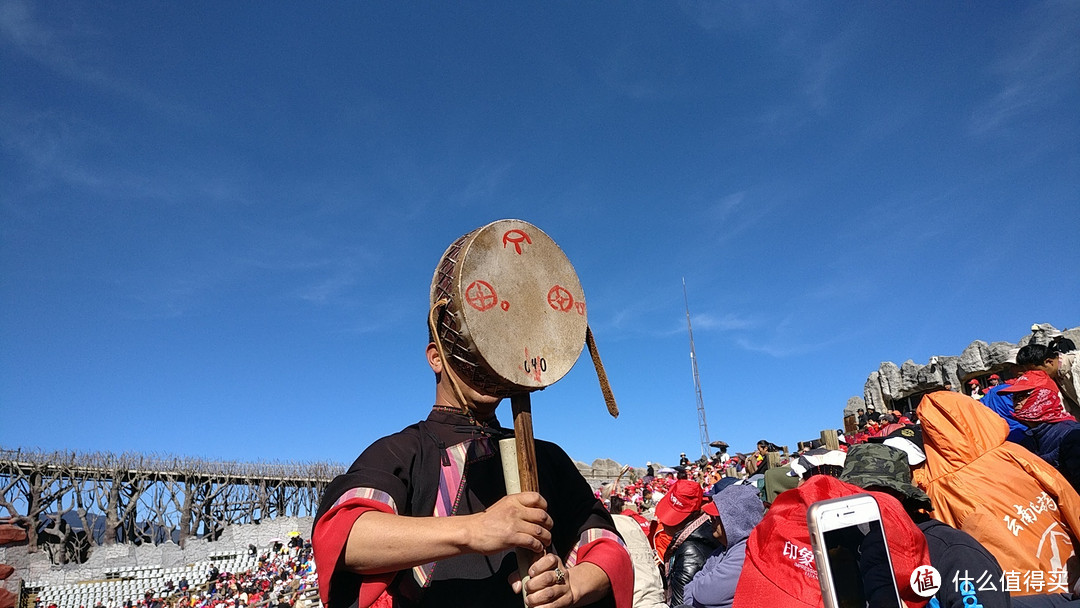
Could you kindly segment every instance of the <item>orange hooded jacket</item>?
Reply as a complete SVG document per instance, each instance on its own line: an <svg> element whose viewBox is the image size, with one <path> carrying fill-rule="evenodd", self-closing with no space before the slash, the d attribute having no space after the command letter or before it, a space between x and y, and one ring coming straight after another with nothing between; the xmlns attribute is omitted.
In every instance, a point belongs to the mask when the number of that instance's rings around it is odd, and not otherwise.
<svg viewBox="0 0 1080 608"><path fill-rule="evenodd" d="M922 424L926 465L915 472L915 481L931 498L936 518L973 536L995 556L1006 574L1016 571L1021 579L1031 571L1041 571L1049 592L1066 592L1065 571L1069 591L1080 576L1080 565L1073 552L1080 526L1080 497L1058 471L1023 447L1005 440L1009 430L1006 422L993 411L968 396L941 390L924 396L917 410Z"/></svg>

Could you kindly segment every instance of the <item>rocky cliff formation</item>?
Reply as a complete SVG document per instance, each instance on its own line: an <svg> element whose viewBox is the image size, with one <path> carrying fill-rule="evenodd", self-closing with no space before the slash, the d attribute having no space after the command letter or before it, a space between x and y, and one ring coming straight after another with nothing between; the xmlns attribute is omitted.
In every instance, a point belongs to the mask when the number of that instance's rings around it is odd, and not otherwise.
<svg viewBox="0 0 1080 608"><path fill-rule="evenodd" d="M1047 344L1052 337L1062 333L1080 345L1080 327L1061 331L1048 324L1032 325L1032 331L1015 343L974 341L958 356L934 356L925 364L917 364L910 360L906 361L899 366L892 362L882 362L878 369L870 374L864 385L862 398L851 397L843 410L845 415L851 414L861 407L873 406L876 410L903 409L917 405L915 398L927 392L941 389L948 381L955 391L962 391L969 379L976 378L984 381L989 374L1000 372L1014 359L1017 349L1030 343Z"/></svg>

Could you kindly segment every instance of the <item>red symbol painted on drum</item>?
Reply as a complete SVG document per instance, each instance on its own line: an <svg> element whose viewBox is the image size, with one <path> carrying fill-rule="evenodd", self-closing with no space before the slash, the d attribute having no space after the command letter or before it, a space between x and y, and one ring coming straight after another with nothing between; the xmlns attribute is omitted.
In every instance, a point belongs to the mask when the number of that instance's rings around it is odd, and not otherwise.
<svg viewBox="0 0 1080 608"><path fill-rule="evenodd" d="M558 285L556 285L549 290L547 296L547 300L550 306L555 310L565 312L570 311L574 305L574 298L566 289Z"/></svg>
<svg viewBox="0 0 1080 608"><path fill-rule="evenodd" d="M531 245L531 238L523 231L516 229L512 229L505 233L502 240L504 249L509 243L513 244L518 255L522 254L522 248L521 243L524 242Z"/></svg>
<svg viewBox="0 0 1080 608"><path fill-rule="evenodd" d="M508 301L504 300L500 303L502 310L507 311L509 310L510 304Z"/></svg>
<svg viewBox="0 0 1080 608"><path fill-rule="evenodd" d="M546 371L546 360L542 357L530 357L528 349L526 347L524 365L521 369L528 375L531 375L535 382L540 383L541 381L541 373Z"/></svg>
<svg viewBox="0 0 1080 608"><path fill-rule="evenodd" d="M586 306L585 302L579 301L575 303L575 307L579 315L585 316Z"/></svg>
<svg viewBox="0 0 1080 608"><path fill-rule="evenodd" d="M492 286L488 283L482 280L478 280L471 283L466 289L465 296L468 303L474 308L482 312L488 310L496 305L498 299Z"/></svg>

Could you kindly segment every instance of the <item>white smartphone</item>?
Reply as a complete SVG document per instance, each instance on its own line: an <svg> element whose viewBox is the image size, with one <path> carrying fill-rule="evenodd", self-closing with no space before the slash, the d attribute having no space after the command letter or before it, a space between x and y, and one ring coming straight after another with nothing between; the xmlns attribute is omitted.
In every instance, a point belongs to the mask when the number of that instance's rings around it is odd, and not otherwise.
<svg viewBox="0 0 1080 608"><path fill-rule="evenodd" d="M807 511L807 521L814 550L816 567L825 608L902 608L897 588L879 508L875 498L869 494L857 494L852 496L815 502Z"/></svg>

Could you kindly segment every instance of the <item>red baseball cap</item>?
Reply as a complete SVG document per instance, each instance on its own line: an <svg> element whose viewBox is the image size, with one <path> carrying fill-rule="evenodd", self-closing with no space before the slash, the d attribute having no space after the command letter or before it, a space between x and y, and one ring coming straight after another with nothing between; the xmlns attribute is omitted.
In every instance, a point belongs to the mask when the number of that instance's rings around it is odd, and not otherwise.
<svg viewBox="0 0 1080 608"><path fill-rule="evenodd" d="M675 526L685 520L688 516L701 508L703 497L703 490L698 483L688 480L678 480L669 490L656 507L655 512L656 519L666 526Z"/></svg>
<svg viewBox="0 0 1080 608"><path fill-rule="evenodd" d="M910 587L911 573L918 567L931 564L925 537L897 500L888 494L870 492L827 475L818 475L811 478L797 488L781 493L766 513L764 519L753 529L747 542L744 566L738 581L733 605L739 608L769 608L794 606L816 608L823 604L806 516L809 506L820 500L866 493L873 495L879 504L898 589L907 606L924 606L929 599L918 596Z"/></svg>
<svg viewBox="0 0 1080 608"><path fill-rule="evenodd" d="M999 379L1000 381L1000 376L997 374L991 374L989 377L989 379Z"/></svg>
<svg viewBox="0 0 1080 608"><path fill-rule="evenodd" d="M1058 389L1057 384L1044 372L1040 370L1031 370L1018 377L999 391L1004 393L1013 392L1019 392L1043 389L1047 389L1057 393Z"/></svg>
<svg viewBox="0 0 1080 608"><path fill-rule="evenodd" d="M978 380L976 379L971 379L968 384L971 385L978 385L980 384Z"/></svg>

